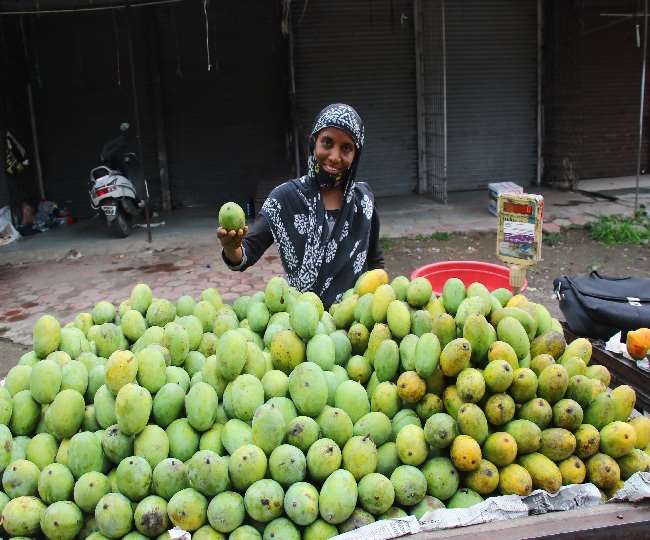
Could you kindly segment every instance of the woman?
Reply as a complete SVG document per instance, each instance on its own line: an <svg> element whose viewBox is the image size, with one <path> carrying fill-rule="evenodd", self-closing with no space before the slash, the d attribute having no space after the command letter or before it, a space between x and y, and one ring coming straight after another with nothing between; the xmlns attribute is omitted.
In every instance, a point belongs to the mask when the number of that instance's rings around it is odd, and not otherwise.
<svg viewBox="0 0 650 540"><path fill-rule="evenodd" d="M271 192L250 230L228 231L220 227L217 233L223 247L222 258L231 269L242 271L254 264L275 240L277 244L289 284L301 291L312 291L319 295L327 307L340 300L343 293L353 286L360 274L369 269L383 268L384 262L379 243L379 221L374 204L374 196L368 184L355 180L364 140L364 127L361 119L353 108L344 104L332 104L321 111L315 121L309 141L308 170L306 176L283 183Z"/></svg>

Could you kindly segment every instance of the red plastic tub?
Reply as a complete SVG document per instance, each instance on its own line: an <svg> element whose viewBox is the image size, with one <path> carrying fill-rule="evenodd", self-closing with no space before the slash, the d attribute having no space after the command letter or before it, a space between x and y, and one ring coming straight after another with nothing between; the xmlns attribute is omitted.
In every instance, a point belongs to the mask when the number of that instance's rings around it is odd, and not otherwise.
<svg viewBox="0 0 650 540"><path fill-rule="evenodd" d="M423 266L413 271L410 278L424 277L431 282L433 290L437 295L441 294L445 282L450 278L455 277L461 279L466 287L473 282L479 282L483 284L491 291L500 288L505 288L512 291L509 281L510 271L507 267L491 263L476 261L444 261ZM525 291L528 284L526 279L520 292Z"/></svg>

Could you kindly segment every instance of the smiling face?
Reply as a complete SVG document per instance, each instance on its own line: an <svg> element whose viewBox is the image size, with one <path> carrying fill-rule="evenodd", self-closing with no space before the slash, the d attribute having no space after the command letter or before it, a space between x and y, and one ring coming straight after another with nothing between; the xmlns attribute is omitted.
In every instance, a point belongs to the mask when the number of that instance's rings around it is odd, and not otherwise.
<svg viewBox="0 0 650 540"><path fill-rule="evenodd" d="M318 162L325 171L335 175L340 174L351 167L356 151L355 145L351 136L343 130L337 128L329 127L321 130L317 135L314 154Z"/></svg>

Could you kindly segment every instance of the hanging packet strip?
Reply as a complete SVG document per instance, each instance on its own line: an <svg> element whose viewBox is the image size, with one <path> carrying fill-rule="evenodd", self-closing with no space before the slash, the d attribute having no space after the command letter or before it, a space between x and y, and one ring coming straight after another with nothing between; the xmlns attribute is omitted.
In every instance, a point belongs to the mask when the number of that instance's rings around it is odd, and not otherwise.
<svg viewBox="0 0 650 540"><path fill-rule="evenodd" d="M544 200L542 195L515 193L500 193L498 202L497 256L506 263L521 267L530 266L541 259L542 230L543 222Z"/></svg>

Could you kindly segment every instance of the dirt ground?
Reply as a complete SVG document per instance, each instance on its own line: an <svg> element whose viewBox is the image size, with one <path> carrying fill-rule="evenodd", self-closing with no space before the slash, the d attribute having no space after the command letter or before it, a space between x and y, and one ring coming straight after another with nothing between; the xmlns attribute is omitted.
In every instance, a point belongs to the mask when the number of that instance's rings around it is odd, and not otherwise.
<svg viewBox="0 0 650 540"><path fill-rule="evenodd" d="M525 294L533 300L543 304L557 317L563 319L553 292L553 281L556 277L588 273L594 269L603 275L620 276L649 276L650 247L626 245L610 246L592 240L586 229L571 229L554 238L553 246L543 246L542 251L543 260L528 272L528 289ZM474 260L491 262L501 264L495 254L495 234L456 235L449 235L447 240L424 239L383 241L386 267L391 276L402 274L409 276L413 269L429 263L450 260Z"/></svg>
<svg viewBox="0 0 650 540"><path fill-rule="evenodd" d="M0 338L0 377L4 377L12 366L17 363L21 355L28 351L29 347L20 344L14 343L9 340Z"/></svg>
<svg viewBox="0 0 650 540"><path fill-rule="evenodd" d="M4 376L8 370L29 347L32 323L44 312L50 313L66 323L77 313L90 310L97 301L105 299L118 303L129 294L131 287L138 282L149 283L157 295L172 299L184 294L199 295L201 290L210 286L216 286L229 302L239 295L262 290L270 277L281 272L278 256L269 252L264 261L243 274L229 272L205 246L193 244L181 248L100 256L84 257L75 262L70 260L28 263L18 266L0 265L0 376ZM648 275L650 246L608 246L591 240L586 230L573 229L553 237L554 245L543 247L543 260L529 272L529 288L525 294L535 301L542 303L558 318L563 319L553 294L552 280L558 276L585 273L595 269L608 276ZM387 270L392 277L401 274L409 276L414 269L428 263L450 260L474 260L500 263L495 255L495 234L451 234L446 240L429 238L382 240Z"/></svg>

